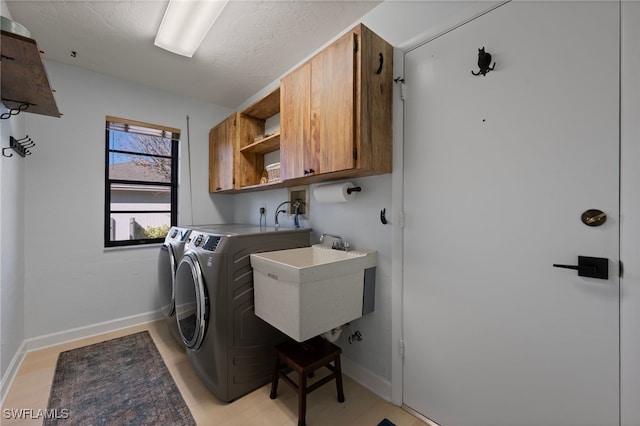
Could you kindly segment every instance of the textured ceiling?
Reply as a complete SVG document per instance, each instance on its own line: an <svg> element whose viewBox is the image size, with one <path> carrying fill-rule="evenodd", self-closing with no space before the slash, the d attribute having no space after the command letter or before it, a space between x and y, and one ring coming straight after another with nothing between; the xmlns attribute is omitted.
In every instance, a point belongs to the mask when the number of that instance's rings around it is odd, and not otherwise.
<svg viewBox="0 0 640 426"><path fill-rule="evenodd" d="M153 42L168 1L147 0L129 1L58 1L6 0L12 19L26 27L45 53L45 58L69 64L176 93L197 98L234 109L251 96L266 86L378 5L381 1L267 0L231 0L200 47L192 58L182 57L155 47Z"/></svg>

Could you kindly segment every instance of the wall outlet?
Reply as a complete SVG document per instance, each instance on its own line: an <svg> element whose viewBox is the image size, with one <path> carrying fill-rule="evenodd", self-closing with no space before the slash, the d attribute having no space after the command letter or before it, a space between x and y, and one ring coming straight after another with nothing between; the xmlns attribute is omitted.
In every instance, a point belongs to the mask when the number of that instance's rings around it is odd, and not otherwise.
<svg viewBox="0 0 640 426"><path fill-rule="evenodd" d="M261 204L259 209L259 213L262 215L266 215L266 204Z"/></svg>

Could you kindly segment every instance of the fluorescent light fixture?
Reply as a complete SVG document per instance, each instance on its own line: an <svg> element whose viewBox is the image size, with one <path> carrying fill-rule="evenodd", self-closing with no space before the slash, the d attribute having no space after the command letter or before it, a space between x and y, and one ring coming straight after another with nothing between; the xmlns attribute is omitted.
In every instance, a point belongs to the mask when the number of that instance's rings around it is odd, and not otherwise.
<svg viewBox="0 0 640 426"><path fill-rule="evenodd" d="M203 40L226 5L229 0L170 0L156 36L154 43L158 47L183 56L192 57Z"/></svg>

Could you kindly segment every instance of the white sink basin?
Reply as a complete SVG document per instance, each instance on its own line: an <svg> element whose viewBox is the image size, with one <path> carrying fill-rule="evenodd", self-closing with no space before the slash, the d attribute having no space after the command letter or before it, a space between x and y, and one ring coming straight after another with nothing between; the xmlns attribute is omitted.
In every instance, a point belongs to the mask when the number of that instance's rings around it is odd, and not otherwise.
<svg viewBox="0 0 640 426"><path fill-rule="evenodd" d="M355 319L373 310L375 279L376 252L369 250L338 251L322 245L315 245L311 247L251 254L251 264L254 270L254 291L256 315L296 340L303 341L321 334Z"/></svg>

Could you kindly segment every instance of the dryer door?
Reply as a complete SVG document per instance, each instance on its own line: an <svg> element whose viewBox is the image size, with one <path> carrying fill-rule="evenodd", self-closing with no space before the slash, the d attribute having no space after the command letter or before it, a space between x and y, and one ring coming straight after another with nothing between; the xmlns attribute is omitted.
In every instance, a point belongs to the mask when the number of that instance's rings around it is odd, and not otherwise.
<svg viewBox="0 0 640 426"><path fill-rule="evenodd" d="M175 276L177 264L173 244L169 243L164 243L161 248L158 260L158 274L159 292L161 299L161 310L165 317L170 317L174 315L175 307Z"/></svg>
<svg viewBox="0 0 640 426"><path fill-rule="evenodd" d="M192 252L186 252L180 262L176 272L175 310L178 329L185 345L188 349L197 350L200 346L204 337L206 329L206 323L208 315L208 304L205 286L201 268L196 254Z"/></svg>

